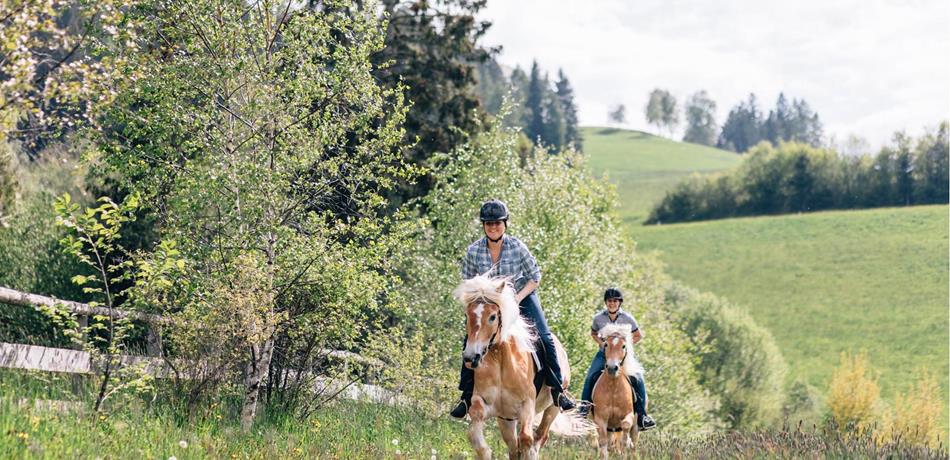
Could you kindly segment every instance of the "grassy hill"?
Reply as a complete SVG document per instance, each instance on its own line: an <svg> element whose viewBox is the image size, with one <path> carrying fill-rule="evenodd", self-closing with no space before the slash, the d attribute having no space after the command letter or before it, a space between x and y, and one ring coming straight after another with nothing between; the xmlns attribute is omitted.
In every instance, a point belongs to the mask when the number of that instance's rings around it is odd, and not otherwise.
<svg viewBox="0 0 950 460"><path fill-rule="evenodd" d="M842 351L867 351L872 365L879 371L885 397L906 389L916 372L925 367L937 376L946 396L948 387L948 257L948 207L944 205L835 212L711 221L683 224L642 227L636 233L640 250L658 251L670 274L688 285L721 295L747 308L756 320L771 330L791 367L791 373L824 390Z"/></svg>
<svg viewBox="0 0 950 460"><path fill-rule="evenodd" d="M637 131L597 127L581 127L585 151L588 155L590 168L598 176L606 173L609 179L617 186L621 201L621 216L625 222L638 226L646 217L650 210L679 180L696 172L711 172L730 168L739 162L740 156L734 153L702 145L678 142Z"/></svg>

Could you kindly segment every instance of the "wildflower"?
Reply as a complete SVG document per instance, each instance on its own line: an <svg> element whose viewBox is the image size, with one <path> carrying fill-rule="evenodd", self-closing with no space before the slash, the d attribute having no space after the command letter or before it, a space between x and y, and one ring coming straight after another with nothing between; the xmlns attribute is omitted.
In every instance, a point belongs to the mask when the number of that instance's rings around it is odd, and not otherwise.
<svg viewBox="0 0 950 460"><path fill-rule="evenodd" d="M171 456L167 458L169 459L167 460L177 460L177 457L173 456Z"/></svg>
<svg viewBox="0 0 950 460"><path fill-rule="evenodd" d="M181 448L184 449L188 447L188 442L185 440L180 440L179 443L178 443Z"/></svg>
<svg viewBox="0 0 950 460"><path fill-rule="evenodd" d="M399 440L398 439L394 439L393 438L392 443L394 446L398 446L399 442Z"/></svg>

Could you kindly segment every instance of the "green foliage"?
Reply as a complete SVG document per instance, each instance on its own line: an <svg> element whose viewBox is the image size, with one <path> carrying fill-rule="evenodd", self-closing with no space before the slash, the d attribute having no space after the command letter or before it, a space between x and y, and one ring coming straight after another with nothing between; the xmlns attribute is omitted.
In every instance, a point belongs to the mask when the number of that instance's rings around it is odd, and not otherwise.
<svg viewBox="0 0 950 460"><path fill-rule="evenodd" d="M718 147L742 153L762 141L767 141L774 145L784 142L795 142L817 147L822 144L823 127L818 115L810 107L804 99L793 99L790 107L785 95L780 92L774 109L765 118L757 105L755 94L750 94L748 101L741 102L731 110L719 136Z"/></svg>
<svg viewBox="0 0 950 460"><path fill-rule="evenodd" d="M692 95L687 101L685 107L685 115L687 127L682 141L711 146L715 145L718 129L715 119L716 104L708 95L704 89Z"/></svg>
<svg viewBox="0 0 950 460"><path fill-rule="evenodd" d="M756 324L752 317L740 309L709 294L702 294L673 284L666 292L667 301L671 303L681 320L679 324L686 336L692 341L694 354L698 356L697 368L700 374L700 383L720 399L719 416L734 429L745 429L774 425L779 419L785 397L783 385L787 367L781 353L769 331Z"/></svg>
<svg viewBox="0 0 950 460"><path fill-rule="evenodd" d="M840 429L850 433L853 429L861 432L874 430L876 422L881 421L882 409L880 399L880 388L877 382L877 377L870 368L866 354L860 354L854 355L842 352L840 356L840 363L833 375L828 387L828 406L830 418Z"/></svg>
<svg viewBox="0 0 950 460"><path fill-rule="evenodd" d="M409 225L393 217L380 217L386 210L386 196L396 184L413 176L400 151L406 108L400 89L377 85L372 57L384 48L385 26L376 19L375 4L361 9L332 1L322 10L270 3L248 10L243 2L200 2L174 3L155 1L135 11L135 20L162 26L143 30L138 42L125 43L127 53L135 49L137 78L122 82L116 100L98 121L106 128L96 133L98 160L155 214L160 239L171 241L185 263L173 285L149 294L153 308L172 316L170 347L184 360L207 360L211 367L193 366L180 371L198 373L211 384L181 386L191 402L241 371L246 391L242 423L249 430L262 388L269 402L291 411L309 406L312 379L327 371L323 349L357 349L370 331L381 328L389 309L402 308L390 289L398 282L391 269Z"/></svg>
<svg viewBox="0 0 950 460"><path fill-rule="evenodd" d="M948 165L947 123L943 122L938 130L923 137L915 143L904 135L895 136L895 147L885 147L876 158L843 156L831 150L814 148L802 143L781 143L776 148L764 142L750 150L739 168L721 175L703 177L695 176L677 186L652 211L647 223L664 223L703 220L728 217L813 211L820 210L920 204L946 203L947 195L939 186L946 185L950 170L944 169L942 177L934 172Z"/></svg>
<svg viewBox="0 0 950 460"><path fill-rule="evenodd" d="M657 251L672 278L698 289L713 293L747 309L757 323L767 328L774 336L796 380L825 391L842 349L867 350L881 374L880 382L885 399L909 388L909 378L920 368L933 369L943 393L947 394L950 359L948 321L948 234L947 205L936 206L814 213L810 214L724 220L637 228L636 234L641 252ZM941 426L947 427L946 406L941 414Z"/></svg>
<svg viewBox="0 0 950 460"><path fill-rule="evenodd" d="M653 409L669 430L703 430L716 426L709 413L714 403L697 384L686 337L671 322L663 307L660 271L649 260L636 256L613 215L614 192L608 183L593 180L585 170L582 157L570 151L553 157L540 152L524 159L517 153L517 135L496 129L481 135L442 166L436 189L424 199L432 228L418 235L409 257L401 261L407 278L406 288L410 306L401 318L409 333L422 332L430 366L441 369L443 381L456 382L464 320L460 307L450 295L460 281L458 264L467 246L482 235L476 216L481 201L494 197L506 201L512 213L508 232L525 241L541 265L542 281L538 292L548 321L569 352L573 388L578 389L596 346L589 338L589 319L602 306L598 299L606 285L621 285L629 291L628 308L634 311L649 336L638 349L650 378L651 398L658 402Z"/></svg>
<svg viewBox="0 0 950 460"><path fill-rule="evenodd" d="M437 152L450 152L478 131L483 115L476 93L476 65L489 60L489 51L477 43L487 31L491 23L477 19L486 0L444 0L436 2L420 0L404 1L382 0L382 6L387 22L384 47L371 57L376 65L373 72L383 88L403 93L410 104L404 125L405 133L403 139L409 146L403 150L409 163L419 167L428 167L432 155ZM392 208L412 198L424 195L432 186L432 176L425 174L414 181L403 181L395 193L389 195L394 202Z"/></svg>
<svg viewBox="0 0 950 460"><path fill-rule="evenodd" d="M679 118L676 99L668 90L664 90L657 88L650 93L648 103L645 109L646 118L649 123L657 126L658 130L664 127L672 134L679 122Z"/></svg>

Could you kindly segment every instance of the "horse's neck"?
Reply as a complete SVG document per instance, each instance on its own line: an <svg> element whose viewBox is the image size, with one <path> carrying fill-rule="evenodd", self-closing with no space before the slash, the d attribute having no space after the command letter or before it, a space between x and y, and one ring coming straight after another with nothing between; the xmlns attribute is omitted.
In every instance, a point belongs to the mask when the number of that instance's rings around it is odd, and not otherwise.
<svg viewBox="0 0 950 460"><path fill-rule="evenodd" d="M522 368L526 361L530 365L530 358L527 353L520 350L513 338L495 344L491 351L483 359L483 363L498 367L502 373L511 370ZM533 375L534 370L532 365L530 372ZM483 367L479 365L479 370Z"/></svg>

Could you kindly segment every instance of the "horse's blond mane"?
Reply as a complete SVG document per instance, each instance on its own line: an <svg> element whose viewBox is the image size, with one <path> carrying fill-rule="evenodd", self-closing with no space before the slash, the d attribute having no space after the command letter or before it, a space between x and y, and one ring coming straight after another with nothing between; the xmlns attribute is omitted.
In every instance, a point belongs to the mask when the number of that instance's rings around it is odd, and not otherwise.
<svg viewBox="0 0 950 460"><path fill-rule="evenodd" d="M609 324L600 329L599 334L603 339L615 335L625 336L627 356L623 364L624 368L624 374L631 375L642 374L644 370L641 364L636 357L633 349L632 332L632 326L629 324Z"/></svg>
<svg viewBox="0 0 950 460"><path fill-rule="evenodd" d="M486 275L478 275L470 279L463 281L454 292L455 298L459 300L464 307L479 299L483 299L500 306L502 326L497 339L502 342L512 338L520 351L531 352L535 350L534 344L536 337L535 329L520 315L519 306L515 298L515 292L505 277L490 277ZM504 288L498 293L498 287L503 284Z"/></svg>

